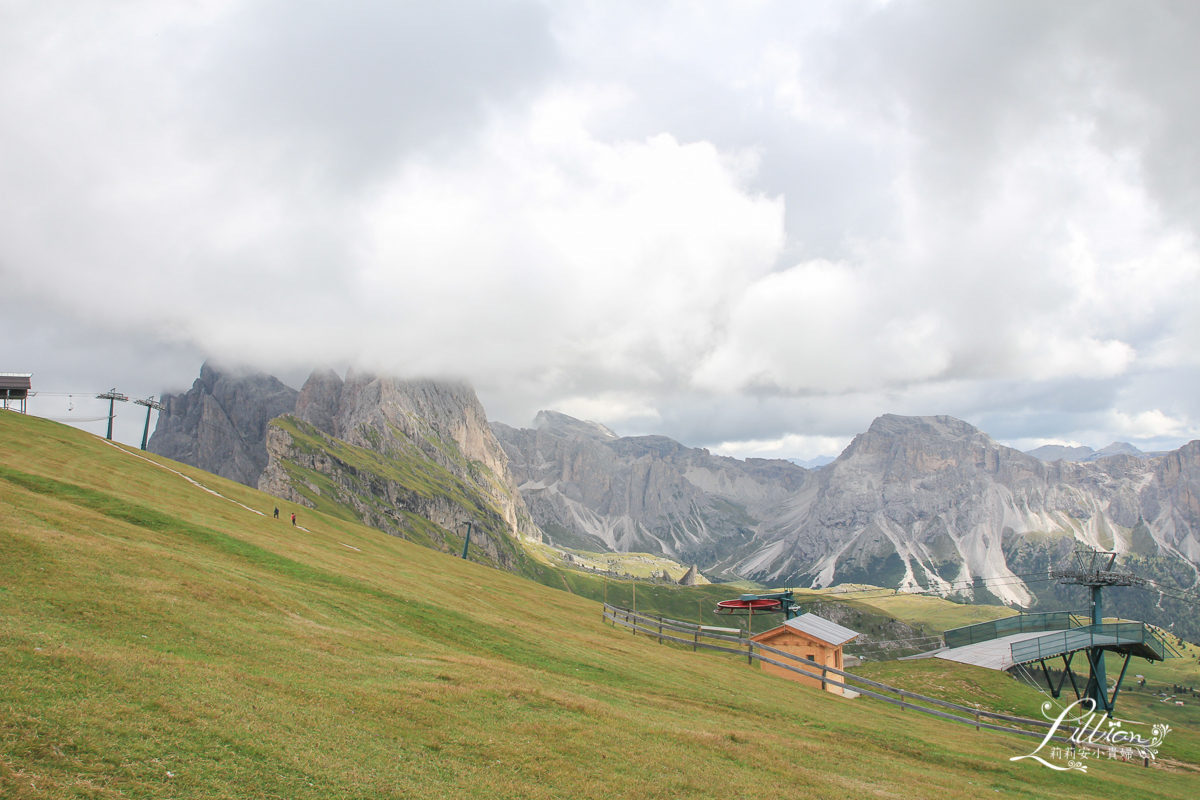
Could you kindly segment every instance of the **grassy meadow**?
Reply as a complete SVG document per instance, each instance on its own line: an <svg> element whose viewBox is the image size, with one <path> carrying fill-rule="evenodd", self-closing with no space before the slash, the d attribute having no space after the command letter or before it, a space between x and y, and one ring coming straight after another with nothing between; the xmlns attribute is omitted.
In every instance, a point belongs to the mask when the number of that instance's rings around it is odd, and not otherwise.
<svg viewBox="0 0 1200 800"><path fill-rule="evenodd" d="M769 676L740 659L663 645L601 623L596 578L527 564L534 581L407 542L346 520L290 505L210 474L125 448L51 422L0 412L0 797L11 798L742 798L787 795L878 797L1194 798L1200 790L1200 772L1181 766L1099 762L1080 775L1007 759L1031 751L1033 740L980 731L862 699L848 700ZM999 675L942 664L950 700L1000 691L1026 693L1021 702L1037 702L1036 692ZM638 589L638 602L701 611L726 587L663 588ZM888 680L916 679L897 661ZM1161 756L1181 760L1169 736ZM294 510L304 531L286 522Z"/></svg>
<svg viewBox="0 0 1200 800"><path fill-rule="evenodd" d="M947 630L1014 615L1016 611L1010 607L991 605L972 605L952 602L939 597L923 595L888 594L881 592L864 596L856 602L869 607L913 625L922 624L926 629L940 634Z"/></svg>

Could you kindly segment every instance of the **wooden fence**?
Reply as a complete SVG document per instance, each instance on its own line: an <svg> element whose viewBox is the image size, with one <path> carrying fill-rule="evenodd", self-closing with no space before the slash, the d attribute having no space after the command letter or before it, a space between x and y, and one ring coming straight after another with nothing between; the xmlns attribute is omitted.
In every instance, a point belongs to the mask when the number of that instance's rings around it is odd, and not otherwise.
<svg viewBox="0 0 1200 800"><path fill-rule="evenodd" d="M754 641L742 635L731 635L736 629L698 625L603 604L603 620L629 628L634 635L640 632L660 642L672 642L691 647L694 651L704 649L746 657L748 665L757 660L772 664L785 670L819 680L823 689L831 685L911 710L983 729L994 730L1042 739L1055 723L1001 714L929 697L870 680ZM1074 746L1068 737L1053 735L1052 740ZM1063 724L1058 729L1071 735L1076 729ZM1014 724L1000 725L984 722L985 718ZM1021 725L1044 729L1039 731L1013 725ZM714 645L707 640L723 643ZM686 638L675 634L689 634Z"/></svg>

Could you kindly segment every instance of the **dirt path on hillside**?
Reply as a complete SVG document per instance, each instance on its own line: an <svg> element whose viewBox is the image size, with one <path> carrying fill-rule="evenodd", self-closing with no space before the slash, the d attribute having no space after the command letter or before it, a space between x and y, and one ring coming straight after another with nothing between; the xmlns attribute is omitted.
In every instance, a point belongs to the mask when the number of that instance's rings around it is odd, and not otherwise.
<svg viewBox="0 0 1200 800"><path fill-rule="evenodd" d="M137 458L180 477L196 487L219 498L239 506L244 509L260 516L267 517L265 513L225 496L183 473L168 467L136 453L131 452L118 444L102 438L102 441L123 453L132 457ZM312 532L302 526L294 525L297 529L306 532Z"/></svg>

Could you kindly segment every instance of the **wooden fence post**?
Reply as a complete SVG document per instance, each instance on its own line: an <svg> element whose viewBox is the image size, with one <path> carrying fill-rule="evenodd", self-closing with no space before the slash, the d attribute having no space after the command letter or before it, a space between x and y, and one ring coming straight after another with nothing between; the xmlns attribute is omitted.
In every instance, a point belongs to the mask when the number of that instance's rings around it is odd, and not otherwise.
<svg viewBox="0 0 1200 800"><path fill-rule="evenodd" d="M747 639L747 662L749 665L753 665L753 642Z"/></svg>
<svg viewBox="0 0 1200 800"><path fill-rule="evenodd" d="M663 642L662 634L663 630L663 622L661 616L659 617L658 632L658 643L661 645Z"/></svg>
<svg viewBox="0 0 1200 800"><path fill-rule="evenodd" d="M698 648L698 644L700 636L700 629L701 628L697 627L694 638L694 642L693 651L697 652Z"/></svg>
<svg viewBox="0 0 1200 800"><path fill-rule="evenodd" d="M900 703L901 710L904 710L904 690L898 690L898 693L901 704Z"/></svg>
<svg viewBox="0 0 1200 800"><path fill-rule="evenodd" d="M823 665L822 667L821 680L821 686L822 690L827 690L827 667Z"/></svg>

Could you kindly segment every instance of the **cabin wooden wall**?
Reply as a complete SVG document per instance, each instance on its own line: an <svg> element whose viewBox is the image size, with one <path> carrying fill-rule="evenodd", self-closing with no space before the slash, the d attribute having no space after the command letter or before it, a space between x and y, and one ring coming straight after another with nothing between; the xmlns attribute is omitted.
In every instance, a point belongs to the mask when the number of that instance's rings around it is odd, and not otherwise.
<svg viewBox="0 0 1200 800"><path fill-rule="evenodd" d="M843 669L843 656L841 647L834 647L818 640L810 638L790 629L786 630L768 639L762 638L763 643L803 658L809 658L828 667L839 669ZM760 662L762 667L766 672L804 684L820 688L821 681L795 673L765 662ZM834 686L827 683L826 691L838 694L842 693L841 686ZM815 668L808 668L801 664L795 665L816 672ZM840 681L839 676L829 676L834 679Z"/></svg>

